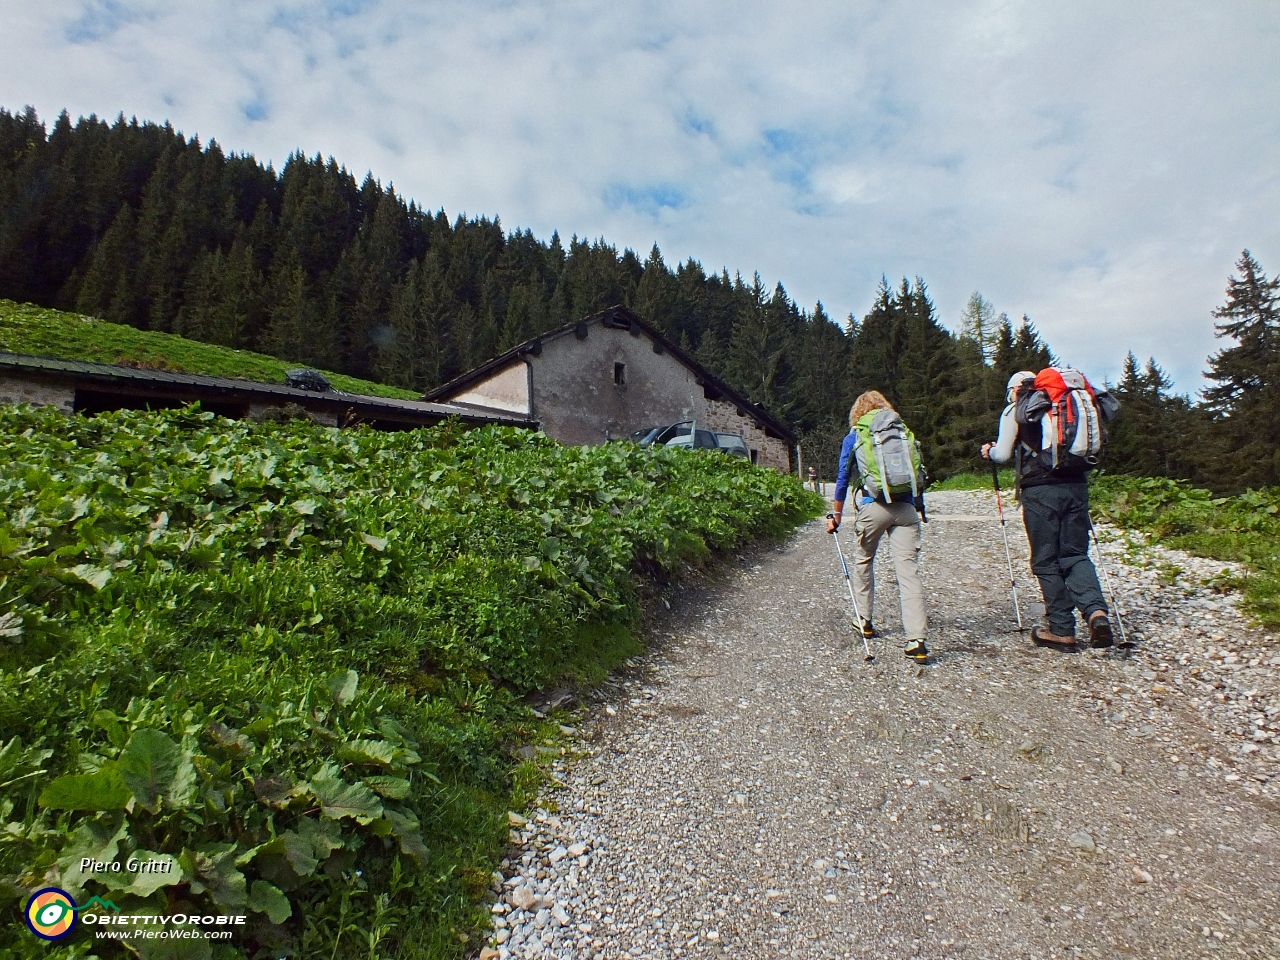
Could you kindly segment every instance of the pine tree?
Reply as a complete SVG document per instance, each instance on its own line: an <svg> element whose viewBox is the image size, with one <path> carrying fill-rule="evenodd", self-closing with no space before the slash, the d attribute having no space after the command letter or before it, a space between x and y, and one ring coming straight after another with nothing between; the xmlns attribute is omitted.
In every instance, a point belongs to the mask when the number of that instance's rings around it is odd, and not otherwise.
<svg viewBox="0 0 1280 960"><path fill-rule="evenodd" d="M1226 304L1214 311L1216 336L1233 338L1235 344L1210 357L1206 377L1218 383L1204 391L1204 398L1215 419L1215 427L1232 452L1230 466L1224 465L1223 480L1235 488L1280 484L1280 277L1269 279L1247 249L1235 265L1240 277L1233 276L1228 280Z"/></svg>
<svg viewBox="0 0 1280 960"><path fill-rule="evenodd" d="M977 347L981 361L984 365L992 362L998 342L1000 328L1009 321L1006 314L997 315L994 306L977 291L973 291L961 315L961 336L973 342Z"/></svg>
<svg viewBox="0 0 1280 960"><path fill-rule="evenodd" d="M788 404L792 419L801 434L805 460L828 479L834 478L841 444L848 431L847 414L853 398L849 395L846 374L849 361L849 338L829 317L820 301L799 332L792 353L793 374Z"/></svg>
<svg viewBox="0 0 1280 960"><path fill-rule="evenodd" d="M120 210L110 227L93 250L88 268L80 285L75 308L80 313L124 324L135 323L137 314L136 272L137 254L136 223L133 209L125 204Z"/></svg>
<svg viewBox="0 0 1280 960"><path fill-rule="evenodd" d="M786 350L786 295L779 284L772 298L767 299L761 276L755 273L746 307L739 315L730 335L727 361L723 365L731 385L742 390L753 401L777 410L780 403L779 389Z"/></svg>
<svg viewBox="0 0 1280 960"><path fill-rule="evenodd" d="M1025 370L1036 372L1057 362L1028 316L1024 314L1016 332L1007 321L1000 325L993 362L993 366L997 381L1002 387L1014 373Z"/></svg>
<svg viewBox="0 0 1280 960"><path fill-rule="evenodd" d="M679 312L680 290L678 280L665 264L659 249L655 242L643 267L643 272L635 291L634 306L636 313L654 325L667 336L676 337L679 333Z"/></svg>
<svg viewBox="0 0 1280 960"><path fill-rule="evenodd" d="M328 306L316 301L305 270L295 256L292 263L287 261L277 266L268 290L269 302L267 326L263 336L263 346L272 354L292 361L319 366L329 366L334 354L333 332L327 327L334 317Z"/></svg>

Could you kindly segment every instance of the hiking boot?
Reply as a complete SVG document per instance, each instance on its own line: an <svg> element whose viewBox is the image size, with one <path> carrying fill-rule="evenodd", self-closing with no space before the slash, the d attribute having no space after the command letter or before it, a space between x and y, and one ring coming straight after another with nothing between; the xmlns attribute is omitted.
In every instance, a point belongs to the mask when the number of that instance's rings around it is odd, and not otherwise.
<svg viewBox="0 0 1280 960"><path fill-rule="evenodd" d="M919 662L924 662L929 655L929 651L924 641L919 639L908 641L904 651L904 655Z"/></svg>
<svg viewBox="0 0 1280 960"><path fill-rule="evenodd" d="M1034 627L1031 632L1031 638L1037 646L1053 648L1064 650L1074 650L1076 643L1075 635L1069 636L1057 635L1047 628L1041 627Z"/></svg>
<svg viewBox="0 0 1280 960"><path fill-rule="evenodd" d="M877 638L878 635L871 620L859 620L859 627L862 636L867 639Z"/></svg>
<svg viewBox="0 0 1280 960"><path fill-rule="evenodd" d="M1106 611L1100 610L1092 614L1088 620L1088 625L1091 649L1104 648L1112 646L1113 640L1112 628Z"/></svg>

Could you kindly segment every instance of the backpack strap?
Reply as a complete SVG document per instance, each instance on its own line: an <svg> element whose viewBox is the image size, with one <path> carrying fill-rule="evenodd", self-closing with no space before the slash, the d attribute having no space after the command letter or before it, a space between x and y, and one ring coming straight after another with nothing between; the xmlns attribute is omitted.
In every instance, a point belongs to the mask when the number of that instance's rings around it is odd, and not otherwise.
<svg viewBox="0 0 1280 960"><path fill-rule="evenodd" d="M891 502L892 498L889 488L886 472L884 467L883 448L882 442L873 429L872 434L872 438L876 451L876 457L881 479L881 491L886 503Z"/></svg>

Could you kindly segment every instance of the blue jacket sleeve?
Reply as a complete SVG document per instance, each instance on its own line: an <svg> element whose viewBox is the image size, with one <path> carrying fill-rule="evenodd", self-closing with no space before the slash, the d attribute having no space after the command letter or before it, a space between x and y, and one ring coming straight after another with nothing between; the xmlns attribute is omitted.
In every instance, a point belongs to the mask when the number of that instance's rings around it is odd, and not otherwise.
<svg viewBox="0 0 1280 960"><path fill-rule="evenodd" d="M841 450L834 499L840 502L845 502L851 478L850 473L851 469L856 470L856 462L853 453L857 438L855 434L851 432L844 439Z"/></svg>

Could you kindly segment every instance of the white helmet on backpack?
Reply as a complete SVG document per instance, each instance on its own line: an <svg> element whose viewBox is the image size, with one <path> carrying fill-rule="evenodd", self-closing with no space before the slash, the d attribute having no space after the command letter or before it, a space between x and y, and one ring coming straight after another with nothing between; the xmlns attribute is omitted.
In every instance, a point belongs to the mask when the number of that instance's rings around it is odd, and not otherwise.
<svg viewBox="0 0 1280 960"><path fill-rule="evenodd" d="M1007 402L1012 403L1015 399L1015 390L1028 380L1034 380L1037 375L1033 372L1024 370L1016 373L1011 376L1007 384Z"/></svg>

